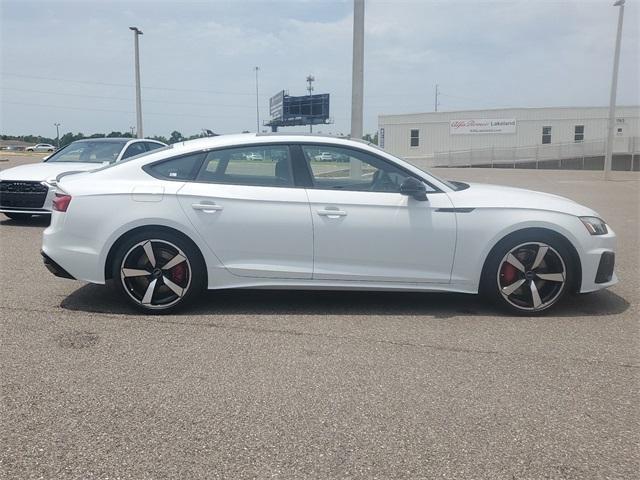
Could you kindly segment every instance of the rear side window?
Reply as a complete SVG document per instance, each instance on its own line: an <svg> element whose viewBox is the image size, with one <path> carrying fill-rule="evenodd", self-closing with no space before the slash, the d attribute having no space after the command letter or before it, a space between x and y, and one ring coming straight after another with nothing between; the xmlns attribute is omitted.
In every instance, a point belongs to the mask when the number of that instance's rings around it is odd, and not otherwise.
<svg viewBox="0 0 640 480"><path fill-rule="evenodd" d="M291 159L288 146L284 145L266 145L215 150L208 153L204 164L196 180L202 182L255 186L290 187L294 185L292 170Z"/></svg>
<svg viewBox="0 0 640 480"><path fill-rule="evenodd" d="M161 178L171 180L192 180L195 176L207 154L205 151L193 154L187 155L157 163L144 167L145 171L157 178Z"/></svg>
<svg viewBox="0 0 640 480"><path fill-rule="evenodd" d="M164 145L158 143L152 142L145 142L146 147L147 145L147 150L150 151L160 148L164 147Z"/></svg>
<svg viewBox="0 0 640 480"><path fill-rule="evenodd" d="M145 153L146 153L146 150L143 142L136 142L128 146L125 152L122 157L122 159L126 159L131 157Z"/></svg>

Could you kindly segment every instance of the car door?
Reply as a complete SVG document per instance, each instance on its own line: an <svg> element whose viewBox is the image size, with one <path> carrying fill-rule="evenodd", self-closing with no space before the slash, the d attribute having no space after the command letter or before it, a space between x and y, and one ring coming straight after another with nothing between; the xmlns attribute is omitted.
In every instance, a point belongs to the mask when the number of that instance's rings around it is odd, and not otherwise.
<svg viewBox="0 0 640 480"><path fill-rule="evenodd" d="M267 145L220 149L203 153L204 160L195 182L187 182L178 193L180 203L186 215L199 233L203 236L215 254L229 271L239 276L302 279L311 279L313 260L313 231L309 205L304 188L295 187L290 150L287 145Z"/></svg>
<svg viewBox="0 0 640 480"><path fill-rule="evenodd" d="M301 145L301 151L312 177L312 187L307 190L314 227L314 279L325 280L423 283L449 283L456 242L456 220L447 195L432 188L427 201L420 201L399 193L399 187L405 179L412 175L385 159L364 151L340 147ZM331 154L332 161L317 160L322 151Z"/></svg>

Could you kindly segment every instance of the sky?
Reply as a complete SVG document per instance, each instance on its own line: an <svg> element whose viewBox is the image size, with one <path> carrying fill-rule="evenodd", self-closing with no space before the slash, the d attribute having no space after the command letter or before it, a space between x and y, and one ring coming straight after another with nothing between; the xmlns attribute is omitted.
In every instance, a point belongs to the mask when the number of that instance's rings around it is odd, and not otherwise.
<svg viewBox="0 0 640 480"><path fill-rule="evenodd" d="M62 123L61 132L91 133L129 130L135 123L133 34L128 27L135 25L145 33L140 38L142 105L145 136L168 135L175 129L188 136L207 128L221 134L256 130L255 66L259 66L259 97L260 123L268 119L269 97L284 89L292 95L305 95L307 74L315 75L315 93L330 93L333 124L315 128L325 133L349 133L350 118L353 2L329 0L228 0L192 1L140 0L118 1L0 0L1 57L0 78L0 133L12 135L33 134L55 137L54 122ZM433 111L435 84L440 85L440 111L509 107L608 106L618 8L612 6L613 0L447 0L380 1L365 0L365 57L364 132L375 133L379 115ZM626 0L617 104L640 105L640 11L637 0Z"/></svg>

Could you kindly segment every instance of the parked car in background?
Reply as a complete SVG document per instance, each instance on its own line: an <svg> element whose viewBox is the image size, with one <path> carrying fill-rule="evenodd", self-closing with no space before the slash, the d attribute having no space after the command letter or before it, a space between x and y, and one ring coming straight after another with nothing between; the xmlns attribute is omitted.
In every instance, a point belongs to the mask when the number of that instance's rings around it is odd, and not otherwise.
<svg viewBox="0 0 640 480"><path fill-rule="evenodd" d="M220 136L184 142L124 163L59 179L51 225L43 233L44 264L56 275L104 285L111 278L124 298L146 312L166 312L192 301L203 289L242 288L337 289L480 292L511 311L529 315L547 311L567 293L596 291L617 283L614 268L616 235L596 212L569 199L550 194L514 188L442 180L375 147L355 141L330 137L256 134ZM345 169L330 168L313 159L321 151L349 161ZM253 162L247 157L257 148L274 162Z"/></svg>
<svg viewBox="0 0 640 480"><path fill-rule="evenodd" d="M24 150L31 152L52 152L54 151L56 147L50 144L46 144L42 143L43 144L37 144L33 146L28 147Z"/></svg>
<svg viewBox="0 0 640 480"><path fill-rule="evenodd" d="M315 160L320 161L332 161L333 159L333 155L330 154L332 153L326 152L321 152L321 153L315 156Z"/></svg>
<svg viewBox="0 0 640 480"><path fill-rule="evenodd" d="M55 188L45 182L65 172L94 170L108 164L113 163L166 146L163 142L146 139L114 138L95 138L76 141L59 150L39 163L27 164L0 171L0 211L13 220L26 220L35 215L47 215L51 213L53 197Z"/></svg>

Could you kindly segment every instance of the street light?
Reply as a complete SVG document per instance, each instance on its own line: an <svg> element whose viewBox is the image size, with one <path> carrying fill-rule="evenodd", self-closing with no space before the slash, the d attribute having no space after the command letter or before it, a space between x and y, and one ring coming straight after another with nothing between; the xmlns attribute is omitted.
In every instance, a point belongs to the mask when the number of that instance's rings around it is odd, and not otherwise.
<svg viewBox="0 0 640 480"><path fill-rule="evenodd" d="M260 70L258 66L254 67L255 71L256 91L256 133L260 133L259 114L259 100L258 79L258 74L259 70Z"/></svg>
<svg viewBox="0 0 640 480"><path fill-rule="evenodd" d="M619 7L618 23L615 47L613 68L609 108L608 133L606 147L606 153L604 166L605 176L605 180L611 180L611 174L615 123L615 110L620 52L622 32L625 0L618 0L612 5Z"/></svg>
<svg viewBox="0 0 640 480"><path fill-rule="evenodd" d="M312 75L308 75L306 78L308 85L307 89L309 93L309 107L310 123L311 121L312 123L313 112L312 108L313 104L312 97L312 92L314 91L313 82L315 81L315 77ZM310 129L310 133L312 133L312 128L313 124L311 123L309 125Z"/></svg>
<svg viewBox="0 0 640 480"><path fill-rule="evenodd" d="M59 143L60 143L59 138L59 126L62 124L58 123L54 123L54 125L56 128L56 146L58 150L60 146Z"/></svg>
<svg viewBox="0 0 640 480"><path fill-rule="evenodd" d="M139 53L139 41L138 37L144 33L137 27L132 26L128 28L134 32L135 65L136 94L136 105L137 133L137 138L143 138L142 116L141 109L141 97L140 76Z"/></svg>

